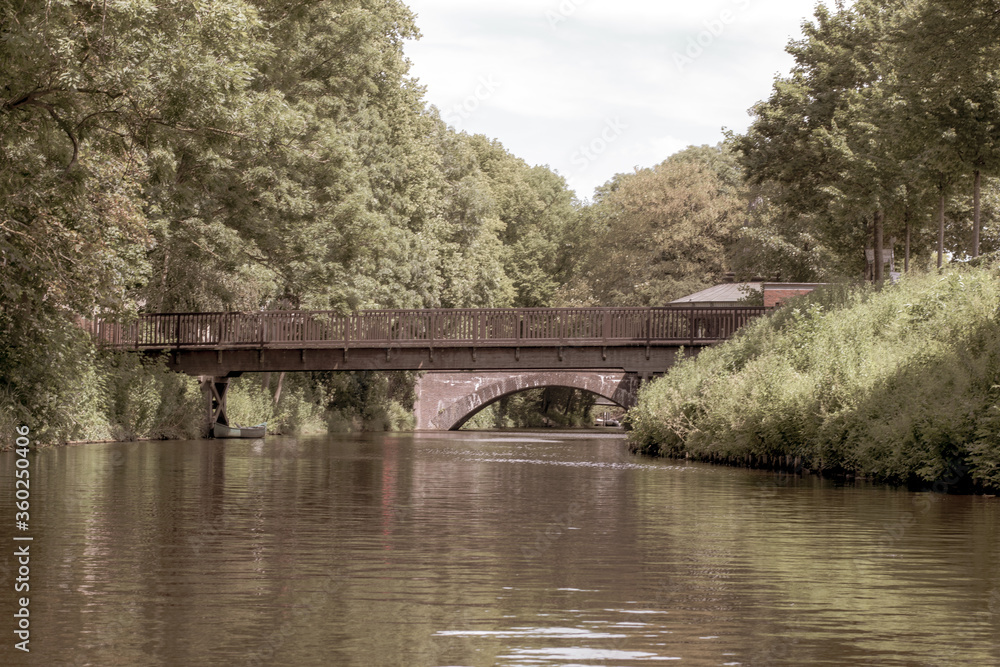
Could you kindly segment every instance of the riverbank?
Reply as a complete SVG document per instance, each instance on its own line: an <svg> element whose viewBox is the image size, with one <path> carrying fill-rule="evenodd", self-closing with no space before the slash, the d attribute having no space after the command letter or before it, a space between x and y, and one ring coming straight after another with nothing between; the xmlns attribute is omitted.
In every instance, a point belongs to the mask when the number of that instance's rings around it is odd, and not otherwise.
<svg viewBox="0 0 1000 667"><path fill-rule="evenodd" d="M0 391L0 452L13 449L15 429L26 425L31 430L33 447L43 448L52 446L131 441L186 440L207 437L205 397L196 378L170 371L164 359L99 349L88 336L67 322L52 327L53 336L41 340L42 348L60 346L60 355L38 354L40 360L51 359L48 364L36 363L39 372L24 374L28 389ZM299 380L286 382L282 393L280 378L251 374L233 381L228 400L229 416L236 423L268 423L270 433L317 432L321 426L325 430L320 407ZM27 405L20 398L25 396L41 398ZM266 380L278 387L264 386Z"/></svg>
<svg viewBox="0 0 1000 667"><path fill-rule="evenodd" d="M636 408L630 412L630 449L640 453L757 467L796 468L837 475L850 475L923 488L946 487L950 491L994 491L1000 487L1000 327L996 318L1000 301L1000 271L995 261L983 267L952 267L942 274L911 274L879 291L869 286L831 289L800 299L748 327L741 335L677 366L642 391Z"/></svg>

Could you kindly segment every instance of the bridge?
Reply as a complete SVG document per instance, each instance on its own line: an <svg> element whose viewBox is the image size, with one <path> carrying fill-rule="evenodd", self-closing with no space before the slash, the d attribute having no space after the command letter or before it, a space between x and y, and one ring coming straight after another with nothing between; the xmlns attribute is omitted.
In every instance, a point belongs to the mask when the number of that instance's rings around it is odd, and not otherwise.
<svg viewBox="0 0 1000 667"><path fill-rule="evenodd" d="M248 372L383 370L427 371L418 381L417 429L456 429L480 408L510 393L537 386L572 386L595 392L627 408L633 406L639 382L667 371L683 348L690 354L732 336L743 325L768 311L762 307L683 307L640 308L547 308L372 310L347 315L333 311L296 311L144 314L127 323L99 320L85 324L102 345L147 354L167 354L171 369L200 377L210 402L209 423L228 423L225 407L229 379ZM464 387L456 372L475 382Z"/></svg>

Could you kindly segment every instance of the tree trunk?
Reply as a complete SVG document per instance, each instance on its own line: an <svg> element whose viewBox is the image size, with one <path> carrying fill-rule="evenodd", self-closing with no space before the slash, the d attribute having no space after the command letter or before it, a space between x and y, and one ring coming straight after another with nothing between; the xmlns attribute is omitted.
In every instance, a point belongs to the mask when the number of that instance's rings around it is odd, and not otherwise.
<svg viewBox="0 0 1000 667"><path fill-rule="evenodd" d="M166 293L166 285L170 258L169 245L164 248L164 255L163 266L160 279L159 302L159 306L158 310L163 313L166 309L165 305Z"/></svg>
<svg viewBox="0 0 1000 667"><path fill-rule="evenodd" d="M908 272L909 268L911 245L911 229L909 217L909 209L907 206L904 211L905 235L906 233L905 244L904 267L904 272Z"/></svg>
<svg viewBox="0 0 1000 667"><path fill-rule="evenodd" d="M884 260L883 247L884 243L883 220L883 213L879 208L874 215L874 250L873 254L874 264L874 272L873 276L875 284L882 284L884 280Z"/></svg>
<svg viewBox="0 0 1000 667"><path fill-rule="evenodd" d="M260 378L261 384L261 388L268 391L270 384L270 380L271 372L262 372Z"/></svg>
<svg viewBox="0 0 1000 667"><path fill-rule="evenodd" d="M945 221L945 196L944 189L942 186L940 189L939 214L938 243L937 254L937 265L939 269L943 266L944 241Z"/></svg>
<svg viewBox="0 0 1000 667"><path fill-rule="evenodd" d="M981 193L981 171L977 168L974 173L974 214L972 244L972 257L975 258L979 256L980 243L981 215L980 197Z"/></svg>
<svg viewBox="0 0 1000 667"><path fill-rule="evenodd" d="M285 376L285 372L283 370L279 375L277 386L274 396L274 405L278 404L282 390L283 380Z"/></svg>

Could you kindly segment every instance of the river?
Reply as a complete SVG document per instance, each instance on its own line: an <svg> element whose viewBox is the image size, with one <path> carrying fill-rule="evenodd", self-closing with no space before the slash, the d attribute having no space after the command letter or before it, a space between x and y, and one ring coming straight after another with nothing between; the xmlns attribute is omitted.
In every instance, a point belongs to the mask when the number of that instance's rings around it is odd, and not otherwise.
<svg viewBox="0 0 1000 667"><path fill-rule="evenodd" d="M14 453L0 454L0 537L4 538L0 665L291 665L376 666L767 665L1000 665L1000 499L925 493L699 464L646 459L628 454L620 434L583 432L390 434L227 441L119 443L48 449L31 455L30 655L14 650L14 520Z"/></svg>

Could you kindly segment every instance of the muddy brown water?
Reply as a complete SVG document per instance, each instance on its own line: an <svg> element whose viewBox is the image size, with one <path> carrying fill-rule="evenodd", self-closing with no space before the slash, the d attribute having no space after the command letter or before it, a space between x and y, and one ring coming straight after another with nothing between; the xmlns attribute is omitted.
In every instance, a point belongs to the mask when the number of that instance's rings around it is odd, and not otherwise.
<svg viewBox="0 0 1000 667"><path fill-rule="evenodd" d="M110 443L45 450L30 455L30 526L24 534L15 529L14 453L0 454L0 537L7 546L0 561L0 665L195 665L477 666L816 665L1000 665L1000 500L926 493L707 465L654 460L628 454L621 436L594 431L577 433L527 432L302 437L244 441ZM16 562L13 537L26 535L30 541L30 655L14 650Z"/></svg>

